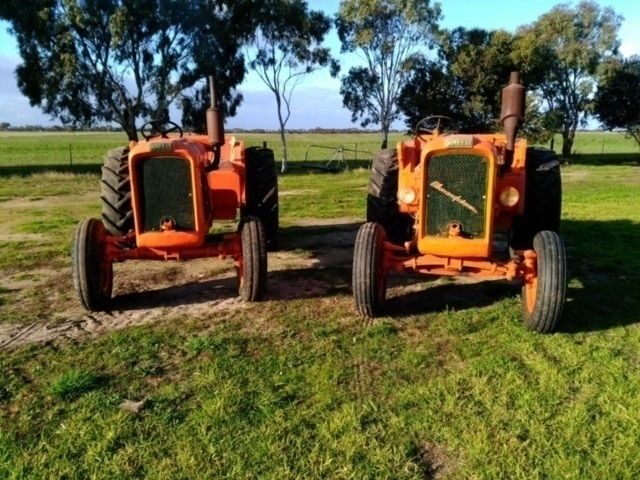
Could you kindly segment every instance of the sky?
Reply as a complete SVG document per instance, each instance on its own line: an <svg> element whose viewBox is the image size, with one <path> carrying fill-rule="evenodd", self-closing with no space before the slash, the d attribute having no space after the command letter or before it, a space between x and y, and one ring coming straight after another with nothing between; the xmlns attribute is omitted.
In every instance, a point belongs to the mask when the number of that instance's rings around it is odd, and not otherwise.
<svg viewBox="0 0 640 480"><path fill-rule="evenodd" d="M512 31L521 25L530 23L557 4L559 0L513 0L509 1L483 0L441 0L443 18L440 23L441 27L452 28L459 26L492 29L500 28ZM332 78L326 68L309 74L295 92L292 104L292 114L287 127L291 129L328 128L345 128L359 125L352 123L350 113L342 106L339 78ZM28 99L21 95L16 85L14 73L16 67L20 62L16 42L7 31L8 24L0 20L0 122L8 122L14 125L38 124L47 125L59 123L30 105ZM256 128L273 129L277 128L276 110L273 95L261 81L255 73L249 71L239 89L245 97L235 117L226 120L227 128ZM640 0L600 0L599 5L613 7L616 12L624 17L619 33L622 55L629 56L635 54L640 55ZM325 43L340 61L343 73L358 62L358 56L340 54L340 42L334 29L326 39ZM309 0L309 6L315 10L321 10L332 16L337 12L340 0ZM174 110L171 115L180 122L180 112ZM404 124L399 120L394 127L403 128Z"/></svg>

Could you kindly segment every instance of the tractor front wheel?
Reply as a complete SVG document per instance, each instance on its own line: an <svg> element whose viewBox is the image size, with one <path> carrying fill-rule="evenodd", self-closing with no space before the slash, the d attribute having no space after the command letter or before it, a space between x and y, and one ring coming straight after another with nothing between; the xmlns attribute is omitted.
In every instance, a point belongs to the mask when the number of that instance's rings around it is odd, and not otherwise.
<svg viewBox="0 0 640 480"><path fill-rule="evenodd" d="M533 245L537 260L537 276L530 280L525 282L522 289L522 301L525 326L529 329L541 333L551 333L555 328L562 315L566 293L566 256L564 244L561 238L555 231L541 231L533 238Z"/></svg>
<svg viewBox="0 0 640 480"><path fill-rule="evenodd" d="M112 296L113 274L113 263L105 259L104 243L107 233L103 225L99 220L91 218L80 222L76 228L72 250L72 271L74 286L83 306L90 311L98 311L107 309Z"/></svg>
<svg viewBox="0 0 640 480"><path fill-rule="evenodd" d="M368 317L374 317L381 314L386 296L386 280L387 274L384 264L384 241L386 237L384 228L377 223L369 222L361 226L356 237L354 252L352 274L352 285L356 307L359 313Z"/></svg>
<svg viewBox="0 0 640 480"><path fill-rule="evenodd" d="M259 218L249 216L244 218L241 224L242 264L239 273L239 294L243 301L258 301L263 297L266 290L267 264L267 256L266 237L263 225Z"/></svg>

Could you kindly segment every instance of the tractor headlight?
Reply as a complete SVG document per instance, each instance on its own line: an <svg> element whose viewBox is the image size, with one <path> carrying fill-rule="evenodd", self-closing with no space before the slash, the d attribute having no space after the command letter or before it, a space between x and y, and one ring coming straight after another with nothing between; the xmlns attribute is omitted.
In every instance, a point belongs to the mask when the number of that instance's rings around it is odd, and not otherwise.
<svg viewBox="0 0 640 480"><path fill-rule="evenodd" d="M415 201L417 197L417 193L413 188L409 187L405 187L398 190L397 196L399 201L405 204L411 204Z"/></svg>
<svg viewBox="0 0 640 480"><path fill-rule="evenodd" d="M500 196L500 203L504 206L509 208L514 206L518 203L519 199L519 193L517 189L511 186L508 186L501 191Z"/></svg>

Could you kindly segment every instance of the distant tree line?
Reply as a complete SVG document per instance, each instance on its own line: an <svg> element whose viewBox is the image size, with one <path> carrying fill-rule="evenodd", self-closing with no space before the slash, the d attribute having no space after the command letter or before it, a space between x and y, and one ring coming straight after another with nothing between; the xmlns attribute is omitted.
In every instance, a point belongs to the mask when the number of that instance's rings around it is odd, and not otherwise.
<svg viewBox="0 0 640 480"><path fill-rule="evenodd" d="M234 115L243 98L238 88L249 68L254 70L273 94L286 169L286 128L291 112L294 91L309 73L328 66L333 76L339 75L339 65L323 42L334 25L344 52L354 52L362 62L340 75L342 102L363 128L379 127L382 147L386 147L392 123L403 117L409 130L425 115L447 115L462 132L485 132L499 130L500 91L512 70L520 70L529 92L525 135L541 141L559 131L563 139L562 153L570 155L576 131L585 125L590 115L599 119L606 128L624 129L640 143L640 122L637 105L640 85L640 59L620 57L618 32L622 19L613 9L585 0L576 5L561 4L513 32L460 27L449 30L438 27L442 16L439 4L428 0L342 0L335 18L309 9L307 0L36 0L32 1L4 0L0 5L0 18L9 21L23 61L16 70L17 86L32 104L70 128L85 129L117 124L131 140L137 140L136 125L147 118L168 119L169 106L176 103L182 111L182 122L188 130L203 131L208 88L202 79L215 71L222 104L227 115Z"/></svg>

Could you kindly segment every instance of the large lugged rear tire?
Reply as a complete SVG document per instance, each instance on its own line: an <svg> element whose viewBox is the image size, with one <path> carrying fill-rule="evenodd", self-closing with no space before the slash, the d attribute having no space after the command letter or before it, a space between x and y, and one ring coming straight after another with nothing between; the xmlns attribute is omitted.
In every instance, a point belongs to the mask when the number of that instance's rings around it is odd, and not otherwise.
<svg viewBox="0 0 640 480"><path fill-rule="evenodd" d="M367 205L367 221L378 223L384 228L387 237L392 243L401 244L410 239L412 234L413 221L410 215L399 212L397 201L398 181L398 159L396 148L381 151L374 157L368 190Z"/></svg>
<svg viewBox="0 0 640 480"><path fill-rule="evenodd" d="M130 175L128 163L128 148L117 148L107 152L102 169L101 189L102 211L102 222L109 233L116 236L125 236L133 227L133 216L131 200L131 192Z"/></svg>
<svg viewBox="0 0 640 480"><path fill-rule="evenodd" d="M564 244L561 238L556 232L548 231L541 231L534 237L533 246L537 256L537 278L522 287L522 301L525 327L540 333L549 333L555 329L562 315L566 294L566 256Z"/></svg>
<svg viewBox="0 0 640 480"><path fill-rule="evenodd" d="M278 249L279 209L278 186L274 155L271 149L255 147L250 147L245 150L246 170L246 206L243 210L243 215L258 217L262 222L265 231L268 250L273 251Z"/></svg>
<svg viewBox="0 0 640 480"><path fill-rule="evenodd" d="M386 273L383 263L385 232L380 224L369 222L361 226L357 234L354 250L352 273L352 286L356 307L359 313L368 317L374 317L382 314L386 293Z"/></svg>
<svg viewBox="0 0 640 480"><path fill-rule="evenodd" d="M240 297L245 301L259 301L264 295L266 290L267 266L266 238L263 226L261 220L256 217L246 217L242 219L241 230L241 238L243 258L240 278L239 293Z"/></svg>
<svg viewBox="0 0 640 480"><path fill-rule="evenodd" d="M560 163L555 152L543 148L531 147L527 149L526 172L526 181L524 215L514 218L511 243L512 248L518 250L530 249L533 245L533 239L538 232L545 231L559 232L561 209L561 186Z"/></svg>
<svg viewBox="0 0 640 480"><path fill-rule="evenodd" d="M80 222L76 228L72 250L72 271L74 287L83 306L90 311L98 311L107 309L112 296L113 274L112 262L105 261L102 242L106 235L105 228L99 220L91 218Z"/></svg>

